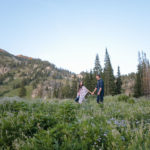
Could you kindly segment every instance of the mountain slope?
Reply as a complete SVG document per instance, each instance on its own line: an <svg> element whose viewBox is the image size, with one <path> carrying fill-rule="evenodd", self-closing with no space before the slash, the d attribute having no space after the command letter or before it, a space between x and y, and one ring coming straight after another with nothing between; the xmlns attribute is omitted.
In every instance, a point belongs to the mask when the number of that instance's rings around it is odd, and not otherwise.
<svg viewBox="0 0 150 150"><path fill-rule="evenodd" d="M54 96L54 90L66 85L69 81L69 85L72 80L73 73L63 69L58 69L55 65L50 63L47 61L43 61L39 59L36 59L29 57L21 55L15 56L2 49L0 49L0 96L18 96L21 83L23 80L27 91L27 96L32 98L39 97L45 97L45 98Z"/></svg>
<svg viewBox="0 0 150 150"><path fill-rule="evenodd" d="M136 73L131 73L127 75L124 75L121 77L122 81L122 91L124 94L133 96L134 94L134 89L136 77Z"/></svg>

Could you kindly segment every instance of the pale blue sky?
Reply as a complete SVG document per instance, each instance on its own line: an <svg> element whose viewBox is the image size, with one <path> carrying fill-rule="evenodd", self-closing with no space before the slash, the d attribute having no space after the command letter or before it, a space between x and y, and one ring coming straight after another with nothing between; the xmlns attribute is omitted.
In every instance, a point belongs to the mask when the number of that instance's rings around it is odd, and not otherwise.
<svg viewBox="0 0 150 150"><path fill-rule="evenodd" d="M99 54L102 66L104 65L104 59L105 49L107 46L111 58L112 64L116 75L116 71L118 64L121 68L122 75L123 74L137 71L137 63L138 51L142 50L147 53L148 58L150 58L150 0L0 0L0 47L16 55L21 54L50 61L58 66L72 71L78 73L82 71L90 70L94 66L94 62L96 53Z"/></svg>

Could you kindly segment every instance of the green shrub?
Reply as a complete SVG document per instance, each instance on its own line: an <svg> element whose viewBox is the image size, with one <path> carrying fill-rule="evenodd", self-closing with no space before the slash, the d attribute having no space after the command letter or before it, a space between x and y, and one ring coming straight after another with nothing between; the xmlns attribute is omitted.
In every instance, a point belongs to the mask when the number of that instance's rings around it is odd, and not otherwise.
<svg viewBox="0 0 150 150"><path fill-rule="evenodd" d="M126 95L119 95L117 99L118 99L119 102L127 102L131 104L134 104L135 102L134 98L132 98Z"/></svg>
<svg viewBox="0 0 150 150"><path fill-rule="evenodd" d="M125 102L127 102L128 101L130 97L126 95L119 95L118 98L119 103L120 101Z"/></svg>
<svg viewBox="0 0 150 150"><path fill-rule="evenodd" d="M74 106L76 105L70 102L66 102L66 103L61 104L58 110L57 117L60 121L68 122L68 123L76 120L76 108L78 107Z"/></svg>
<svg viewBox="0 0 150 150"><path fill-rule="evenodd" d="M129 98L128 101L128 103L133 104L135 103L135 100L133 98Z"/></svg>

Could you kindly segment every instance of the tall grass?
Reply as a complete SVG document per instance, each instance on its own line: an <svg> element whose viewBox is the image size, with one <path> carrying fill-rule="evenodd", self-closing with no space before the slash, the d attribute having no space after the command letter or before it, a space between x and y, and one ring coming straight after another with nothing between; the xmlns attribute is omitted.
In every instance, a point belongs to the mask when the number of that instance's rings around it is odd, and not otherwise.
<svg viewBox="0 0 150 150"><path fill-rule="evenodd" d="M6 98L0 99L0 149L23 150L74 150L120 150L150 150L150 100L142 98L140 99L135 99L128 97L122 96L109 97L105 97L104 103L103 105L97 104L95 98L89 97L84 103L80 105L76 103L72 100L49 100L51 101L38 100L34 101L30 100L21 99L17 97L13 98Z"/></svg>

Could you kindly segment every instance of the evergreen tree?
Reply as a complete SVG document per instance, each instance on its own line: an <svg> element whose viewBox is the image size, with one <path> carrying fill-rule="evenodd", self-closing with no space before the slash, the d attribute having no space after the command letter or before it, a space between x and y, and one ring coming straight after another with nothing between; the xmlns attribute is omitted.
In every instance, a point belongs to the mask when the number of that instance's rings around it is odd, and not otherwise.
<svg viewBox="0 0 150 150"><path fill-rule="evenodd" d="M142 91L141 86L142 86L141 81L141 74L140 67L138 64L138 71L136 75L136 78L134 90L134 96L137 97L138 97L142 96L142 92L141 89Z"/></svg>
<svg viewBox="0 0 150 150"><path fill-rule="evenodd" d="M24 85L25 81L23 79L20 86L19 96L21 97L25 97L26 96L26 92L25 83Z"/></svg>
<svg viewBox="0 0 150 150"><path fill-rule="evenodd" d="M113 70L110 59L107 49L106 48L105 59L104 74L104 82L105 86L104 87L105 95L114 95L115 93L115 88L116 90L115 83L115 78L113 72Z"/></svg>
<svg viewBox="0 0 150 150"><path fill-rule="evenodd" d="M146 54L142 52L142 57L139 51L138 57L139 55L139 60L138 69L137 71L135 84L134 91L134 96L137 97L144 96L145 94L145 96L150 94L150 68L148 59L146 58Z"/></svg>
<svg viewBox="0 0 150 150"><path fill-rule="evenodd" d="M90 76L88 72L86 72L85 76L83 82L84 80L84 85L89 88L91 85L90 84L91 80L90 82Z"/></svg>
<svg viewBox="0 0 150 150"><path fill-rule="evenodd" d="M3 78L4 77L0 76L0 85L3 85Z"/></svg>
<svg viewBox="0 0 150 150"><path fill-rule="evenodd" d="M146 56L146 53L142 52L142 87L141 85L142 89L141 87L142 97L143 95L146 96L150 96L150 66L149 61Z"/></svg>
<svg viewBox="0 0 150 150"><path fill-rule="evenodd" d="M77 82L77 78L75 76L74 79L73 79L70 91L70 95L71 97L69 98L75 98L77 94L77 87L78 83Z"/></svg>
<svg viewBox="0 0 150 150"><path fill-rule="evenodd" d="M116 83L116 94L121 94L121 90L122 84L121 78L120 67L118 65L118 69Z"/></svg>
<svg viewBox="0 0 150 150"><path fill-rule="evenodd" d="M58 94L59 90L55 88L54 87L53 96L54 98L58 98Z"/></svg>
<svg viewBox="0 0 150 150"><path fill-rule="evenodd" d="M96 83L96 79L95 78L96 74L91 71L90 72L90 73L87 72L83 81L84 81L84 85L91 91L93 91L94 87L95 89Z"/></svg>
<svg viewBox="0 0 150 150"><path fill-rule="evenodd" d="M62 97L62 87L63 85L60 81L59 83L58 94L58 98L61 99Z"/></svg>
<svg viewBox="0 0 150 150"><path fill-rule="evenodd" d="M97 81L96 80L96 73L92 72L92 70L91 70L89 75L91 76L89 76L90 80L90 86L89 90L92 91L93 91L93 90L96 86Z"/></svg>
<svg viewBox="0 0 150 150"><path fill-rule="evenodd" d="M136 76L136 78L134 90L134 96L137 97L143 96L142 95L142 65L140 53L138 55L139 59L137 60L139 60L138 69Z"/></svg>
<svg viewBox="0 0 150 150"><path fill-rule="evenodd" d="M102 69L99 58L99 57L98 53L96 56L95 63L94 72L95 74L99 74L102 75Z"/></svg>
<svg viewBox="0 0 150 150"><path fill-rule="evenodd" d="M52 98L52 90L50 88L48 91L48 98Z"/></svg>
<svg viewBox="0 0 150 150"><path fill-rule="evenodd" d="M65 87L64 85L62 88L62 98L71 98L71 87L69 81L66 81Z"/></svg>

